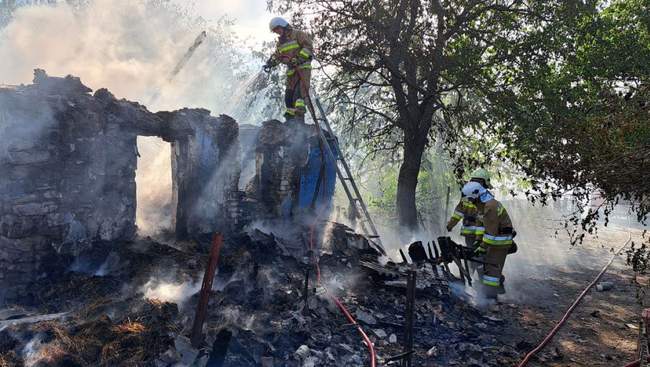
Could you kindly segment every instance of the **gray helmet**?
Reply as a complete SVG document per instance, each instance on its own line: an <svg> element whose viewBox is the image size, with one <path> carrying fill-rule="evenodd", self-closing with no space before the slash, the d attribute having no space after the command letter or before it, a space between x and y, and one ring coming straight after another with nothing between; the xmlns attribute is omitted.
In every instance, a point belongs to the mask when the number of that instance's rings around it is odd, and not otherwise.
<svg viewBox="0 0 650 367"><path fill-rule="evenodd" d="M275 17L270 21L269 26L270 31L273 31L275 28L280 27L285 28L289 27L290 24L284 18L280 17Z"/></svg>

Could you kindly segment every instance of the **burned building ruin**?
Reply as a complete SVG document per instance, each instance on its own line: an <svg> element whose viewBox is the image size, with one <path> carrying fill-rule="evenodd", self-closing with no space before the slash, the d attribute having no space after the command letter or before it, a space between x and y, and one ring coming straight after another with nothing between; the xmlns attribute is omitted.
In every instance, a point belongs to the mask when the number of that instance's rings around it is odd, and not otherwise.
<svg viewBox="0 0 650 367"><path fill-rule="evenodd" d="M29 285L60 267L56 260L61 253L71 253L95 241L121 241L133 239L136 234L136 200L137 136L156 136L171 144L173 229L178 239L190 238L217 231L231 232L256 219L289 216L303 208L328 208L333 195L335 180L334 163L326 159L318 144L313 129L307 126L289 127L276 121L265 122L261 127L248 125L240 131L238 123L226 115L214 117L205 109L182 109L177 111L152 113L138 103L116 99L107 89L99 89L94 94L76 77L50 77L42 70L36 70L33 85L0 87L0 269L0 301L8 302L28 295ZM297 181L307 189L300 193L293 191Z"/></svg>

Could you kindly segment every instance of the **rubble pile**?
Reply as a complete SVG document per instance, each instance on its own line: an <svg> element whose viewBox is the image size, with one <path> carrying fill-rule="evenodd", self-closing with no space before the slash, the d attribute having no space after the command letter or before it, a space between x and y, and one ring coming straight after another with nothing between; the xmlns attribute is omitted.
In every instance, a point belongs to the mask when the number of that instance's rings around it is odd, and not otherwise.
<svg viewBox="0 0 650 367"><path fill-rule="evenodd" d="M383 275L359 265L376 259L376 253L364 238L342 225L330 223L315 236L323 239L320 263L321 284L316 282L316 272L310 251L309 226L300 227L306 232L281 233L265 232L253 227L240 236L228 238L224 247L210 301L202 348L192 348L188 338L198 298L197 288L175 304L146 297L146 285L153 279L190 283L198 282L206 263L205 245L173 242L178 249L149 240L131 242L114 249L109 248L90 251L84 261L88 268L68 272L65 277L42 284L43 299L39 308L0 322L0 341L11 348L0 355L3 366L22 366L26 358L38 356L48 366L78 365L82 366L139 365L162 366L188 365L205 366L368 366L368 353L355 327L351 326L331 301L330 295L334 295L342 301L374 342L380 362L385 365L398 365L389 358L404 352L404 328L406 313L405 282L401 276L410 266L389 263ZM451 290L446 280L435 274L431 264L419 266L415 308L413 364L418 365L503 366L518 355L514 346L502 345L490 336L489 329L498 332L505 322L471 306ZM58 319L39 322L20 322L35 311L57 315ZM309 272L307 304L305 309L305 275ZM307 251L295 252L296 244L306 247ZM27 353L37 342L39 347ZM204 255L192 254L199 249Z"/></svg>

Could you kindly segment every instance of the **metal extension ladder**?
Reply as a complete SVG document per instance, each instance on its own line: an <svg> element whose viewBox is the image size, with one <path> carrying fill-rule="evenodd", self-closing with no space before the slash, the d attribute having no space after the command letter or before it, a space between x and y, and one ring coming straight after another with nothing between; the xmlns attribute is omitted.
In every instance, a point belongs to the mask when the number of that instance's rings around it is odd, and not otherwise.
<svg viewBox="0 0 650 367"><path fill-rule="evenodd" d="M336 162L336 171L339 179L349 201L353 212L354 218L358 218L360 226L364 234L382 255L386 255L386 253L375 225L371 218L366 205L352 176L349 166L345 160L339 146L338 142L326 116L326 114L320 102L319 98L315 98L316 105L321 115L320 120L316 115L312 108L310 108L322 143L329 156L333 158ZM322 122L329 136L329 138L324 134L318 121ZM335 150L334 153L331 148L333 146Z"/></svg>

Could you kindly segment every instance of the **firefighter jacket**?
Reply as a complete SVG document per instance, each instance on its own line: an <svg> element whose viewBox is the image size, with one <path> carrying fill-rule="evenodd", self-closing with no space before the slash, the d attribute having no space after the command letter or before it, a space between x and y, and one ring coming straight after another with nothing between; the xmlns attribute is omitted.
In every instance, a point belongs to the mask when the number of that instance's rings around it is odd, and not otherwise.
<svg viewBox="0 0 650 367"><path fill-rule="evenodd" d="M461 236L476 236L478 240L483 234L485 230L482 220L482 216L479 212L477 206L465 198L462 198L456 207L446 227L450 230L455 227L458 222L462 220L462 226L460 232Z"/></svg>
<svg viewBox="0 0 650 367"><path fill-rule="evenodd" d="M292 76L295 72L295 68L306 69L311 69L311 61L313 57L313 41L310 35L303 31L292 29L290 28L285 34L279 38L273 58L276 61L283 64L288 65L287 76Z"/></svg>
<svg viewBox="0 0 650 367"><path fill-rule="evenodd" d="M485 230L482 239L481 247L485 249L489 246L494 246L508 248L513 244L513 228L511 220L506 210L500 202L492 198L483 204L483 223Z"/></svg>

